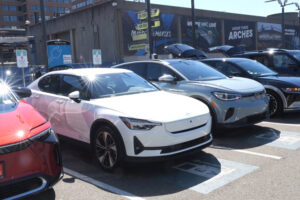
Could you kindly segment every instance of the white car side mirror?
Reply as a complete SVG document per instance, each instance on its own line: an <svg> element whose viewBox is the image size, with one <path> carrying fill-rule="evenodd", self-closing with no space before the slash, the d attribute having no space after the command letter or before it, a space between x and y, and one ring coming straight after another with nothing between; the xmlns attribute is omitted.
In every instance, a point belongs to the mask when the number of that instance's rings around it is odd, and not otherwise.
<svg viewBox="0 0 300 200"><path fill-rule="evenodd" d="M80 92L78 91L73 91L75 92L71 92L68 96L68 97L77 103L80 103Z"/></svg>

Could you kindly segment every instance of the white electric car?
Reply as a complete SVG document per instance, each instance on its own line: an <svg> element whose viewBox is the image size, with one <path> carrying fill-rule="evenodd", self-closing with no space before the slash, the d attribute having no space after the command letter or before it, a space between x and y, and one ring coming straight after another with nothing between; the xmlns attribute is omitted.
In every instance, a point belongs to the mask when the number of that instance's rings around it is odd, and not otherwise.
<svg viewBox="0 0 300 200"><path fill-rule="evenodd" d="M95 157L104 169L112 169L125 159L158 158L169 156L207 146L212 143L211 128L211 117L208 107L199 101L188 97L161 91L151 84L133 72L122 69L79 69L59 71L48 73L27 86L32 90L32 96L27 99L39 112L51 122L55 132L64 136L91 144Z"/></svg>

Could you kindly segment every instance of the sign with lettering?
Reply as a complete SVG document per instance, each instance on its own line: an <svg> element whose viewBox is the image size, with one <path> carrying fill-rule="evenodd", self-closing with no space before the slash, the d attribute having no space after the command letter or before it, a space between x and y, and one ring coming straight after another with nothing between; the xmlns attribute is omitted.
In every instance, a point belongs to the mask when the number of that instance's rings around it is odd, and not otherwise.
<svg viewBox="0 0 300 200"><path fill-rule="evenodd" d="M225 44L228 45L237 46L241 46L245 47L246 50L252 50L256 49L255 40L255 23L253 22L240 21L230 20L225 20L224 22L225 36Z"/></svg>

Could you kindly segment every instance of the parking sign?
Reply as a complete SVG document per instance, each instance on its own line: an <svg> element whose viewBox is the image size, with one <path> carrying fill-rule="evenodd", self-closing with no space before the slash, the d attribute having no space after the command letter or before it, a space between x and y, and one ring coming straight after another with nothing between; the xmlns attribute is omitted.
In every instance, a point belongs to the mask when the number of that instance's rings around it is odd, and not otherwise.
<svg viewBox="0 0 300 200"><path fill-rule="evenodd" d="M25 50L16 50L16 55L17 65L19 68L23 68L28 67L27 51Z"/></svg>
<svg viewBox="0 0 300 200"><path fill-rule="evenodd" d="M102 63L102 53L100 49L94 49L92 50L93 58L93 64L96 65L101 65Z"/></svg>

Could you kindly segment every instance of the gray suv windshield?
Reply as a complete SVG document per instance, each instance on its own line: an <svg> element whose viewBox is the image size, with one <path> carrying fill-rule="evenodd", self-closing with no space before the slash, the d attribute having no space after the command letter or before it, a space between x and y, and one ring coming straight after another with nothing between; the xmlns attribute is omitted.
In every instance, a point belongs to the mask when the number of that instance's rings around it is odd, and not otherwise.
<svg viewBox="0 0 300 200"><path fill-rule="evenodd" d="M208 66L207 65L197 61L181 60L183 61L174 61L169 63L170 65L190 80L195 81L203 81L212 80L223 79L227 78L226 76L214 69Z"/></svg>

